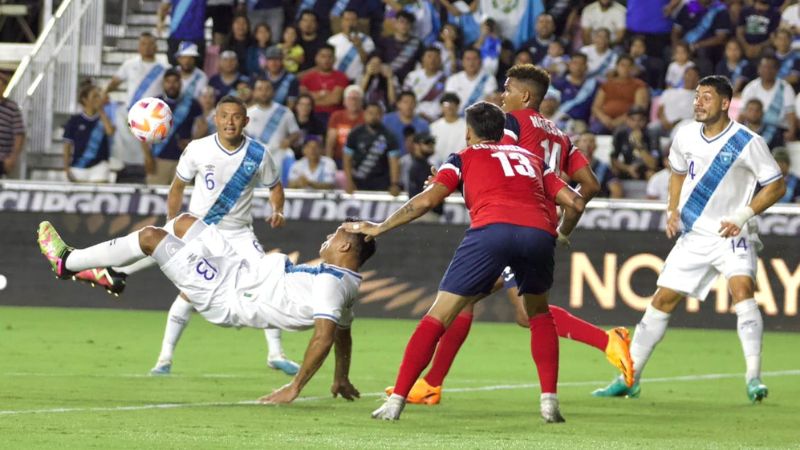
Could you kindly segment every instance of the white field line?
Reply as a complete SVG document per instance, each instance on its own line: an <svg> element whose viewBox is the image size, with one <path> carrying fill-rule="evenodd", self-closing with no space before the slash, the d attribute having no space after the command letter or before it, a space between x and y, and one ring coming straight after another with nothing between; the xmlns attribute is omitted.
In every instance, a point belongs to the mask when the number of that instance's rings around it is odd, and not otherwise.
<svg viewBox="0 0 800 450"><path fill-rule="evenodd" d="M254 405L259 404L255 399L235 402L209 402L187 403L174 403L103 407L56 408L21 410L0 410L0 416L4 416L28 414L77 413L94 412L115 412L185 408ZM645 383L687 382L737 378L742 378L742 373L704 374L679 376L673 377L647 378L642 381ZM446 389L446 393L457 393L525 389L538 387L538 384L527 383L525 384L517 384L497 385ZM601 385L608 382L608 379L597 381L563 382L558 384L559 387L576 387ZM800 376L800 370L784 370L782 371L762 372L764 377ZM295 402L310 402L330 399L330 396L317 396L315 397L302 397L295 400ZM382 392L363 393L360 397L380 397L386 395Z"/></svg>

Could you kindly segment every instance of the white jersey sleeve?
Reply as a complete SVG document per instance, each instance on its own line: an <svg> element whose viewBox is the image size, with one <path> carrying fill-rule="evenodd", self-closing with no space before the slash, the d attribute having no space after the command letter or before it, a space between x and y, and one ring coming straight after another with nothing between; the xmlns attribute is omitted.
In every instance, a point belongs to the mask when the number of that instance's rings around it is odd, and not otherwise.
<svg viewBox="0 0 800 450"><path fill-rule="evenodd" d="M680 139L680 133L673 141L670 150L668 159L671 167L672 171L680 174L684 174L688 171L688 166L685 158L681 150Z"/></svg>
<svg viewBox="0 0 800 450"><path fill-rule="evenodd" d="M197 174L197 165L194 158L196 145L192 145L195 141L189 143L180 157L176 169L176 176L186 183L192 182Z"/></svg>
<svg viewBox="0 0 800 450"><path fill-rule="evenodd" d="M778 165L770 151L765 141L761 136L755 135L746 152L742 155L744 164L753 172L759 184L765 185L775 181L782 177L782 173Z"/></svg>
<svg viewBox="0 0 800 450"><path fill-rule="evenodd" d="M265 154L258 174L259 182L271 188L280 182L280 173L268 148L267 150L267 154Z"/></svg>
<svg viewBox="0 0 800 450"><path fill-rule="evenodd" d="M313 303L313 319L327 319L339 324L344 312L347 307L347 299L345 287L340 278L335 275L323 273L314 277L311 294ZM345 325L350 326L349 322Z"/></svg>

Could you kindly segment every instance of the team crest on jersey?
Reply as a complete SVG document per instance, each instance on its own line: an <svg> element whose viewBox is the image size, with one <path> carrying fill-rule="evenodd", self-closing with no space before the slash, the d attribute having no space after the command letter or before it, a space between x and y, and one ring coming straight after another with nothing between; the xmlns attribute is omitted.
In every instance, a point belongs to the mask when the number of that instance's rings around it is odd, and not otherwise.
<svg viewBox="0 0 800 450"><path fill-rule="evenodd" d="M722 150L719 155L720 159L720 162L726 166L730 165L734 159L732 152L726 150Z"/></svg>
<svg viewBox="0 0 800 450"><path fill-rule="evenodd" d="M243 165L245 171L249 174L253 173L256 169L256 163L253 161L245 161Z"/></svg>

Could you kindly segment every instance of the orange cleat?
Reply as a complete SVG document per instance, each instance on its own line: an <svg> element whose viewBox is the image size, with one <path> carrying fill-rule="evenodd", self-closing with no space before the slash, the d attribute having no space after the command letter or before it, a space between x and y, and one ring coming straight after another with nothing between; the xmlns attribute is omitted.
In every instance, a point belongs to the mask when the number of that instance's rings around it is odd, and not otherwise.
<svg viewBox="0 0 800 450"><path fill-rule="evenodd" d="M416 404L435 405L440 404L442 388L441 386L430 386L424 378L421 378L416 381L408 395L406 402L410 404ZM391 386L385 389L386 395L391 396L395 387Z"/></svg>
<svg viewBox="0 0 800 450"><path fill-rule="evenodd" d="M629 331L623 327L618 327L606 332L609 338L607 346L605 350L606 356L609 362L620 370L624 378L627 387L632 387L634 383L634 373L633 364L629 349L631 341Z"/></svg>

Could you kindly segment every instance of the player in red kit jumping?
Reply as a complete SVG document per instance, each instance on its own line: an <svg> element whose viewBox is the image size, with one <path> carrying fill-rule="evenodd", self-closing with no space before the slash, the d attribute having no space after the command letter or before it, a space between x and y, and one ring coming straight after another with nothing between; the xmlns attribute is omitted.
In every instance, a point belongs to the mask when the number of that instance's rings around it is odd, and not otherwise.
<svg viewBox="0 0 800 450"><path fill-rule="evenodd" d="M540 102L549 85L549 77L545 71L531 64L513 66L508 72L503 97L503 108L506 112L505 130L501 143L518 145L543 159L554 172L565 175L580 185L579 192L587 203L599 190L599 184L588 161L566 135L537 111ZM581 342L605 353L608 361L620 370L629 386L634 382L633 366L629 351L630 338L627 329L621 327L606 331L579 318L562 308L550 304L550 311L554 318L559 336ZM443 382L470 330L473 317L473 308L470 303L461 311L441 339L428 373L416 381L407 398L408 403L434 405L440 403ZM504 286L516 310L517 323L524 327L528 326L527 316L522 298L518 293L513 271L508 267L503 273ZM556 215L555 204L551 203L551 213ZM568 243L568 236L561 236L562 243ZM393 387L386 389L387 395L392 395Z"/></svg>
<svg viewBox="0 0 800 450"><path fill-rule="evenodd" d="M466 109L468 147L448 158L427 189L410 200L382 223L361 222L344 225L345 229L375 237L422 216L456 190L462 191L471 219L471 226L455 253L440 285L435 302L418 326L407 345L392 395L372 415L375 419L398 420L411 387L431 360L438 341L464 307L486 297L505 267L512 267L518 288L524 300L531 332L531 353L537 368L541 389L541 414L546 422L563 422L557 399L558 357L558 337L552 315L548 310L547 293L553 283L554 251L557 236L569 236L584 209L584 200L538 157L519 146L498 144L503 135L505 115L500 108L482 101ZM563 221L559 227L551 203L558 203L564 210Z"/></svg>

